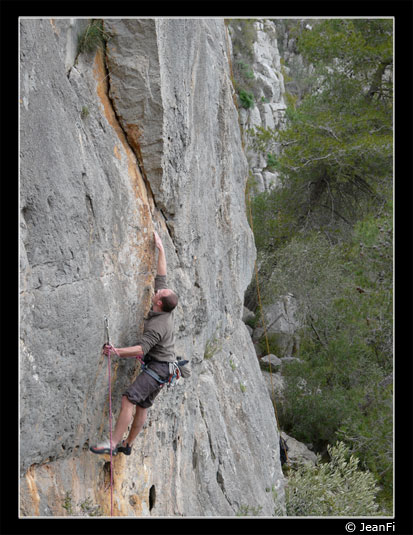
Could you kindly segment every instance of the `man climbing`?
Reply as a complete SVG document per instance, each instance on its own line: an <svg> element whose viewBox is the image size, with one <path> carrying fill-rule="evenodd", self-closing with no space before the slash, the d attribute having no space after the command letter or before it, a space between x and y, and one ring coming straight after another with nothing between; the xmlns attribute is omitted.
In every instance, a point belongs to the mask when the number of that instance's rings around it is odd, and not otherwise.
<svg viewBox="0 0 413 535"><path fill-rule="evenodd" d="M155 244L158 250L157 273L155 279L155 293L152 299L152 307L144 324L144 331L139 341L138 345L124 348L114 348L120 357L141 356L145 355L144 361L146 368L152 371L162 380L167 380L169 376L169 363L175 362L174 343L174 322L172 312L178 303L178 297L173 291L167 288L166 281L167 270L166 259L163 244L158 234L154 232ZM143 427L147 416L147 411L152 405L162 386L150 373L141 371L139 375L123 394L121 409L112 437L112 444L109 439L89 449L95 454L109 454L112 447L112 454L123 453L130 456L133 442ZM131 421L134 407L136 407L135 414L129 434L126 440L121 440ZM105 347L104 351L107 356L109 347Z"/></svg>

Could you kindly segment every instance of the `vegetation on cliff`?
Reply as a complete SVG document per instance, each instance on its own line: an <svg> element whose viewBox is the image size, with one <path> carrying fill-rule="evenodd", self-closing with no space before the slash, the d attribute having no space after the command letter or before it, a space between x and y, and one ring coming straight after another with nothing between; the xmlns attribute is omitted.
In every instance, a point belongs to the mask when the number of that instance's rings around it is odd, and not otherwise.
<svg viewBox="0 0 413 535"><path fill-rule="evenodd" d="M392 62L393 38L392 19L322 20L306 27L299 21L289 24L289 31L294 33L297 53L302 56L308 75L300 80L300 91L288 99L286 129L274 131L256 130L256 147L266 156L276 144L281 148L280 155L274 163L283 186L255 196L253 202L254 232L259 257L262 292L270 300L291 291L298 300L302 326L299 356L302 362L293 362L285 367L286 383L285 402L280 410L281 427L300 441L311 443L328 457L327 446L341 439L359 461L360 468L373 473L380 488L379 498L381 514L392 512L393 423L392 380L393 352L392 325L393 199Z"/></svg>

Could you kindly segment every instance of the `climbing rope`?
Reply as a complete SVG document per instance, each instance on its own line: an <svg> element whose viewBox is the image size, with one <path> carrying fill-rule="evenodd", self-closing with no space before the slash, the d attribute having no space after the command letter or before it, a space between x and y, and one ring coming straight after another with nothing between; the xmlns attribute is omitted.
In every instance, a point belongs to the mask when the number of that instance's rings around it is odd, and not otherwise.
<svg viewBox="0 0 413 535"><path fill-rule="evenodd" d="M258 301L262 325L263 326L267 352L267 355L270 355L270 352L268 336L261 298L259 282L257 262L255 259L254 267L256 284ZM280 426L277 409L275 398L275 392L273 380L271 363L271 359L269 357L269 366L273 405L278 429L281 439L281 443L285 453L286 459L287 464L289 464L287 449L284 441L281 436L282 431ZM250 224L252 232L254 232L252 213L249 187L248 184L246 190Z"/></svg>
<svg viewBox="0 0 413 535"><path fill-rule="evenodd" d="M115 353L119 358L120 356L115 347L111 344L109 332L109 325L107 317L105 317L106 343L104 347L108 349L107 353L108 359L108 382L109 410L109 428L110 450L110 482L111 504L111 518L113 515L113 474L112 451L112 406L111 383L111 352ZM142 359L139 355L130 357L138 359L142 364Z"/></svg>
<svg viewBox="0 0 413 535"><path fill-rule="evenodd" d="M112 453L112 411L111 398L112 400L111 391L111 356L109 351L108 360L108 366L109 388L109 413L110 447L110 479L111 501L111 516L113 516L113 476Z"/></svg>
<svg viewBox="0 0 413 535"><path fill-rule="evenodd" d="M112 453L112 407L111 382L111 352L109 349L108 356L108 378L109 386L108 390L109 398L109 418L110 452L110 480L111 502L111 518L113 515L113 476ZM112 347L110 340L108 320L105 316L106 343L106 345Z"/></svg>

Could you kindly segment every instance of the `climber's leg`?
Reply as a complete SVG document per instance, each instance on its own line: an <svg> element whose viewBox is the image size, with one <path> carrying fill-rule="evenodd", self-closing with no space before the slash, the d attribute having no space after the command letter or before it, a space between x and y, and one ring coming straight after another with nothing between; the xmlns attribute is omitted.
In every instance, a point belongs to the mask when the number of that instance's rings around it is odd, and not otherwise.
<svg viewBox="0 0 413 535"><path fill-rule="evenodd" d="M124 443L131 445L142 429L146 420L147 414L148 409L142 407L136 404L136 410L132 425L128 436Z"/></svg>
<svg viewBox="0 0 413 535"><path fill-rule="evenodd" d="M133 415L134 404L129 401L127 397L123 394L122 401L121 410L116 424L114 432L112 434L112 447L114 448L121 440L125 431L126 431L129 425Z"/></svg>

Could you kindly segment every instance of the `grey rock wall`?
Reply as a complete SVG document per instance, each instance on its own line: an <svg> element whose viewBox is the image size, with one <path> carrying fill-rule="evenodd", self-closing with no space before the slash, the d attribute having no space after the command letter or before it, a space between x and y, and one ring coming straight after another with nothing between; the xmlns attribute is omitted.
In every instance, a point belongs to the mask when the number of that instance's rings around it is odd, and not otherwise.
<svg viewBox="0 0 413 535"><path fill-rule="evenodd" d="M278 45L278 34L275 21L264 19L255 21L256 39L253 44L251 68L254 74L255 98L254 106L249 109L240 108L240 116L241 124L244 131L245 143L250 169L256 183L257 192L268 191L279 185L278 174L272 169L268 169L266 155L259 152L254 148L254 139L249 132L261 128L272 131L283 128L285 121L285 115L286 105L284 97L285 93L284 78L282 71L281 60ZM274 143L268 146L267 153L279 154L279 146ZM235 58L235 60L244 59L241 57ZM248 63L251 59L245 58Z"/></svg>
<svg viewBox="0 0 413 535"><path fill-rule="evenodd" d="M69 19L21 20L20 78L21 226L20 369L20 512L22 516L68 516L63 502L68 491L74 506L89 499L107 515L110 510L110 495L107 489L108 460L92 455L87 447L108 432L107 361L100 352L104 339L104 317L108 315L113 345L135 345L149 306L156 259L152 237L155 227L165 241L171 286L181 297L175 316L178 355L191 359L193 375L169 391L162 391L129 458L120 455L114 459L114 514L120 516L232 516L247 505L268 516L283 508L283 478L279 458L277 425L250 337L241 319L244 293L252 275L255 247L245 214L244 190L248 172L230 82L225 25L222 20L181 20L177 19L105 20L105 30L111 35L106 50L73 57L73 34L83 28ZM134 360L113 361L113 413L117 417L122 390L140 371Z"/></svg>

